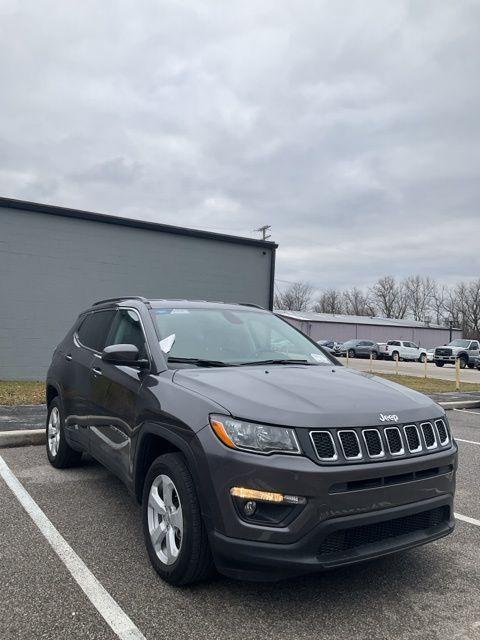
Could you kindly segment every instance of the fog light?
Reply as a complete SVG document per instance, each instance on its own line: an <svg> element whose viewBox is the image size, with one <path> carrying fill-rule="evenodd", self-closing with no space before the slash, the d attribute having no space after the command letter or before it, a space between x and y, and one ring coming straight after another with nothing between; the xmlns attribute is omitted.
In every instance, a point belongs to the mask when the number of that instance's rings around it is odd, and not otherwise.
<svg viewBox="0 0 480 640"><path fill-rule="evenodd" d="M243 509L246 516L251 516L255 513L257 505L255 501L247 501L244 505Z"/></svg>

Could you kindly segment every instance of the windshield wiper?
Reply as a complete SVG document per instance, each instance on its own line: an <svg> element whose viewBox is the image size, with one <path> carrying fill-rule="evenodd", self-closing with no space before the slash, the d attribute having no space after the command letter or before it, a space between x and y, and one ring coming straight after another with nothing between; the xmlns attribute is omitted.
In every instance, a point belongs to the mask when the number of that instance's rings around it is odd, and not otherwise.
<svg viewBox="0 0 480 640"><path fill-rule="evenodd" d="M219 367L232 366L227 363L223 361L215 360L211 360L198 358L178 357L169 357L167 362L178 363L185 363L192 364L203 367Z"/></svg>
<svg viewBox="0 0 480 640"><path fill-rule="evenodd" d="M312 363L305 359L267 359L269 360L254 361L238 363L237 366L255 365L259 365L292 364L311 365L316 366L316 364Z"/></svg>

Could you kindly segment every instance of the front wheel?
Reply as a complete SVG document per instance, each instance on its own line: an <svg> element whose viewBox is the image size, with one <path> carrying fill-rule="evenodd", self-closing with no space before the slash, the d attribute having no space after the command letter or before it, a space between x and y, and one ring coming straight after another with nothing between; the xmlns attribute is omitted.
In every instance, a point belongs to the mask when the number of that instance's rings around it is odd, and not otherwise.
<svg viewBox="0 0 480 640"><path fill-rule="evenodd" d="M427 358L426 354L421 354L419 358L419 362L422 363L426 363L424 362L428 359Z"/></svg>
<svg viewBox="0 0 480 640"><path fill-rule="evenodd" d="M465 357L460 357L459 360L459 365L461 369L465 369L466 365L467 367L468 362Z"/></svg>
<svg viewBox="0 0 480 640"><path fill-rule="evenodd" d="M374 359L375 361L378 357L378 353L376 351L372 351L371 353L373 361Z"/></svg>
<svg viewBox="0 0 480 640"><path fill-rule="evenodd" d="M65 468L74 466L80 462L82 453L75 450L70 447L66 440L64 428L64 420L62 403L59 397L55 397L50 404L48 408L46 430L47 440L46 444L47 450L47 455L50 462L55 468Z"/></svg>
<svg viewBox="0 0 480 640"><path fill-rule="evenodd" d="M435 365L438 367L443 367L445 363L443 362L435 361Z"/></svg>
<svg viewBox="0 0 480 640"><path fill-rule="evenodd" d="M213 563L206 530L201 513L198 499L192 477L182 454L170 453L159 457L155 460L148 471L143 490L142 509L142 516L145 541L149 557L154 568L165 581L177 586L190 584L204 579L210 575L213 569Z"/></svg>

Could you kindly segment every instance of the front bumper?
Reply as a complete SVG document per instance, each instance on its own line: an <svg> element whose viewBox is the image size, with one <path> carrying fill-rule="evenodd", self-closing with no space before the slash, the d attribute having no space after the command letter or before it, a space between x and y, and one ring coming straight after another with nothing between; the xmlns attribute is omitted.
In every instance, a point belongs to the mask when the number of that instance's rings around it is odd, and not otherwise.
<svg viewBox="0 0 480 640"><path fill-rule="evenodd" d="M453 501L457 460L457 446L453 443L451 447L428 455L389 461L333 466L321 465L304 456L271 455L264 456L226 449L208 426L197 434L204 467L201 471L199 491L209 532L211 547L217 566L222 573L247 579L277 579L285 576L306 573L360 561L422 544L448 534L453 528ZM234 486L301 496L307 498L307 503L292 520L276 526L254 523L241 518L230 495L230 489ZM400 536L386 535L383 540L367 534L368 545L336 546L336 553L327 555L320 553L322 543L335 532L386 522L439 508L445 510L440 521L433 526L418 527ZM378 478L384 479L379 487Z"/></svg>
<svg viewBox="0 0 480 640"><path fill-rule="evenodd" d="M295 543L279 544L248 541L226 537L218 532L211 533L210 540L217 568L223 574L236 579L270 581L326 570L369 560L425 544L445 536L453 531L455 523L453 513L453 498L440 497L426 501L365 514L335 518L318 524L311 532ZM395 530L399 531L399 535L392 535ZM382 537L382 532L390 534Z"/></svg>

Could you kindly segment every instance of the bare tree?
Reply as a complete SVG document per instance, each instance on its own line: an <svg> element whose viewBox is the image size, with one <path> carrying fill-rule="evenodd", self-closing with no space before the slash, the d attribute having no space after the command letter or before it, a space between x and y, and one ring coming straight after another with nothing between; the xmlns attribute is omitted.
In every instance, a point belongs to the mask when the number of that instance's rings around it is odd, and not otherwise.
<svg viewBox="0 0 480 640"><path fill-rule="evenodd" d="M384 276L377 281L370 290L370 296L372 301L375 305L381 315L388 318L404 318L408 309L408 298L403 283L397 283L392 276Z"/></svg>
<svg viewBox="0 0 480 640"><path fill-rule="evenodd" d="M467 284L462 283L463 301L464 304L462 309L463 323L462 327L464 332L464 336L468 338L476 339L480 337L480 278Z"/></svg>
<svg viewBox="0 0 480 640"><path fill-rule="evenodd" d="M371 316L375 315L375 310L367 295L360 289L355 286L351 289L343 292L344 310L348 315L367 316Z"/></svg>
<svg viewBox="0 0 480 640"><path fill-rule="evenodd" d="M430 302L430 309L437 325L445 324L446 309L445 311L445 304L448 293L447 288L443 285L439 285L435 282L434 285Z"/></svg>
<svg viewBox="0 0 480 640"><path fill-rule="evenodd" d="M426 319L430 308L435 288L435 282L428 276L424 277L419 275L413 275L406 278L402 283L407 299L408 310L416 321L422 321Z"/></svg>
<svg viewBox="0 0 480 640"><path fill-rule="evenodd" d="M283 292L279 292L275 294L274 305L277 309L287 310L304 311L308 310L311 306L311 300L313 292L313 289L311 285L305 282L298 281L298 282L293 283Z"/></svg>
<svg viewBox="0 0 480 640"><path fill-rule="evenodd" d="M314 306L314 311L319 313L340 314L344 312L343 295L341 291L334 289L327 289L322 294Z"/></svg>

